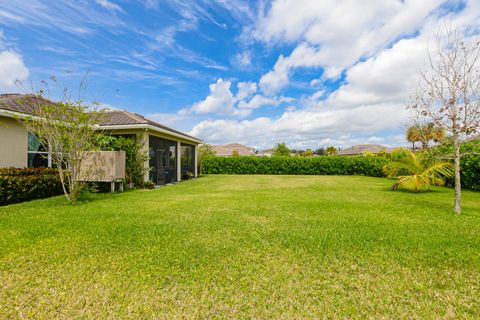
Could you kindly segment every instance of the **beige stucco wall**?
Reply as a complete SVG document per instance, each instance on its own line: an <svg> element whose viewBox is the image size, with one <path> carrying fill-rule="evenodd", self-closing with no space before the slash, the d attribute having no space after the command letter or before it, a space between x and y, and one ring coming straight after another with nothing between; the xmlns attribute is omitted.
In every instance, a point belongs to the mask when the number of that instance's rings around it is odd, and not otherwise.
<svg viewBox="0 0 480 320"><path fill-rule="evenodd" d="M0 116L0 167L16 167L21 168L27 166L28 134L27 130L14 119Z"/></svg>

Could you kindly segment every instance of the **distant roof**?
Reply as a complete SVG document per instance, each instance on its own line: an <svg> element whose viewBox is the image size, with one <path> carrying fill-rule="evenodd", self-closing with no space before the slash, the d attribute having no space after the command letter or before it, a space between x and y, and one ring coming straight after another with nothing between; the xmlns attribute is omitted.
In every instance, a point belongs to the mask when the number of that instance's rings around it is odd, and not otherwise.
<svg viewBox="0 0 480 320"><path fill-rule="evenodd" d="M227 148L244 149L248 149L252 150L255 149L238 143L231 143L229 144L223 145L223 147Z"/></svg>
<svg viewBox="0 0 480 320"><path fill-rule="evenodd" d="M374 153L378 153L382 151L382 150L389 151L393 150L392 148L388 148L387 146L376 144L359 144L343 150L338 151L336 155L359 155L368 152Z"/></svg>
<svg viewBox="0 0 480 320"><path fill-rule="evenodd" d="M117 126L140 125L149 125L161 129L185 136L185 137L199 141L202 140L158 123L138 114L123 110L112 110L106 112L106 117L104 122L100 126ZM0 94L0 109L21 113L32 114L36 107L41 103L54 103L54 102L37 95L29 94L9 93L11 94Z"/></svg>
<svg viewBox="0 0 480 320"><path fill-rule="evenodd" d="M254 155L254 148L249 147L238 143L230 143L232 144L220 145L212 145L213 148L217 156L232 156L235 152L239 155L245 156Z"/></svg>

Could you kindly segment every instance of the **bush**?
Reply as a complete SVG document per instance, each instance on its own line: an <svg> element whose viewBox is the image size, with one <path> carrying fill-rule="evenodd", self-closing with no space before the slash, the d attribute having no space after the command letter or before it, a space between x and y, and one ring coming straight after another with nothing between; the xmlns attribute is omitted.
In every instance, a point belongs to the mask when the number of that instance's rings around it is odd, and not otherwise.
<svg viewBox="0 0 480 320"><path fill-rule="evenodd" d="M477 139L464 144L461 147L461 152L466 154L461 157L460 163L461 167L461 179L462 187L476 190L480 190L480 141ZM435 147L430 151L431 157L435 159L436 158L445 159L450 158L453 164L453 147L448 144L443 144ZM447 185L452 186L454 185L454 179L452 178L447 181Z"/></svg>
<svg viewBox="0 0 480 320"><path fill-rule="evenodd" d="M0 205L4 205L36 199L44 198L62 194L63 192L57 170L46 168L26 168L22 169L14 168L0 168Z"/></svg>
<svg viewBox="0 0 480 320"><path fill-rule="evenodd" d="M323 156L307 158L303 157L268 157L241 156L237 157L208 157L203 160L203 172L207 174L276 174L280 175L284 174L289 175L361 175L377 177L384 177L382 169L384 165L388 163L387 159L380 157L366 157L362 156L352 157L339 157Z"/></svg>
<svg viewBox="0 0 480 320"><path fill-rule="evenodd" d="M143 183L143 187L147 189L154 189L155 187L155 183L152 181L146 181Z"/></svg>
<svg viewBox="0 0 480 320"><path fill-rule="evenodd" d="M471 189L480 190L480 155L467 155L462 157L460 162L461 166L461 178L462 186Z"/></svg>

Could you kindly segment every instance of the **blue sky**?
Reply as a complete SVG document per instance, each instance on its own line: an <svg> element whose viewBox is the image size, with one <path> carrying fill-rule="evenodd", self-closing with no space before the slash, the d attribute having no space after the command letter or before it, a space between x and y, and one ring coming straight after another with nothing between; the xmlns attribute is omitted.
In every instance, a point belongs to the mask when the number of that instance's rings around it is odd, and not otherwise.
<svg viewBox="0 0 480 320"><path fill-rule="evenodd" d="M477 37L479 28L480 6L477 1L442 1L438 0L344 1L289 0L273 1L202 0L194 1L166 0L127 0L65 1L25 0L21 1L0 1L0 92L16 92L39 87L40 81L55 74L65 86L74 88L87 72L88 96L114 108L125 109L146 115L160 122L191 133L211 143L239 142L260 148L271 146L280 140L296 148L313 148L330 145L344 147L357 143L380 143L393 146L405 144L403 131L409 120L405 107L418 70L425 62L427 44L431 43L439 26L450 20L466 37ZM25 89L20 90L14 80L22 81Z"/></svg>

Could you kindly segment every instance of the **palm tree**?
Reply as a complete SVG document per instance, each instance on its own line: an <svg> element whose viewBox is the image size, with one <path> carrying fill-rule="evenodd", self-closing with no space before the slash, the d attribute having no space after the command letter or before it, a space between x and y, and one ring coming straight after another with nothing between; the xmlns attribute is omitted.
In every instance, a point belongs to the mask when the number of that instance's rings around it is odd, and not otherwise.
<svg viewBox="0 0 480 320"><path fill-rule="evenodd" d="M403 186L413 192L419 192L424 187L429 187L432 185L440 186L445 184L445 178L453 177L453 166L450 162L431 161L427 161L426 157L422 154L417 154L407 149L405 151L405 156L401 160L392 162L384 166L384 172L390 177L397 177L397 182L390 188L394 191Z"/></svg>
<svg viewBox="0 0 480 320"><path fill-rule="evenodd" d="M415 142L421 142L422 146L422 149L429 149L429 141L434 140L432 141L438 142L442 141L445 137L445 132L442 128L438 128L432 123L428 123L426 124L415 124L411 126L407 129L406 137L409 142L412 142L413 150L415 150Z"/></svg>
<svg viewBox="0 0 480 320"><path fill-rule="evenodd" d="M330 146L326 148L325 151L328 155L336 155L337 151L338 151L336 147L332 146Z"/></svg>
<svg viewBox="0 0 480 320"><path fill-rule="evenodd" d="M412 125L414 126L410 126L407 130L406 136L407 140L408 141L412 143L412 149L415 150L415 142L421 141L420 140L420 129L419 125Z"/></svg>

